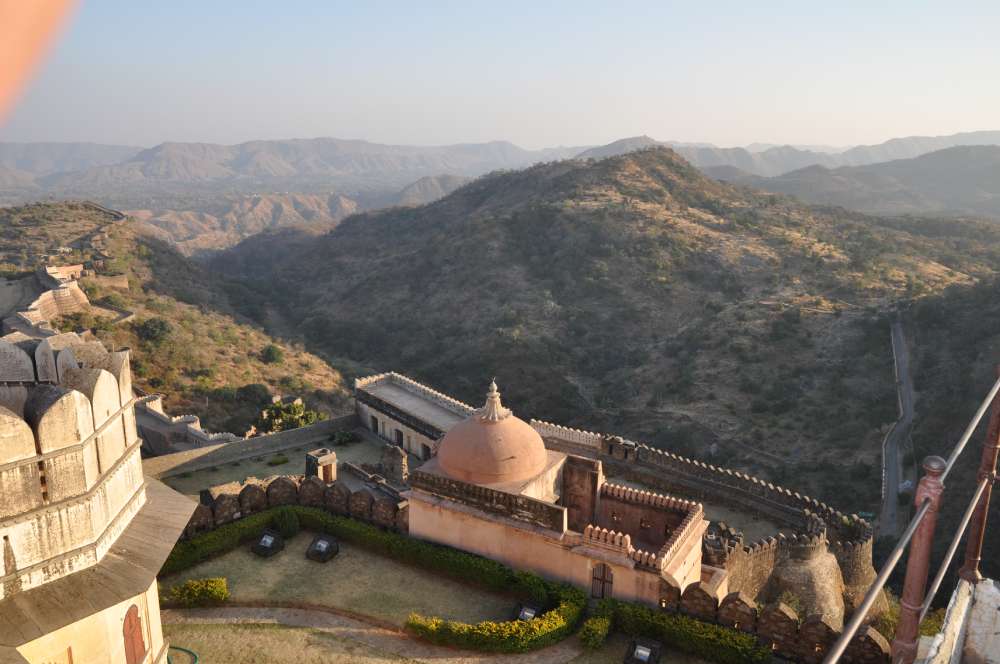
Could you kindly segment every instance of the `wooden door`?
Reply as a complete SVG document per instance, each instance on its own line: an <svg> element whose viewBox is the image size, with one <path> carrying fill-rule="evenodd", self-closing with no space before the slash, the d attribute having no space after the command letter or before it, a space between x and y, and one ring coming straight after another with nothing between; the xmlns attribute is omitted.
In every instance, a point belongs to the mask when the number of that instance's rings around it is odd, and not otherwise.
<svg viewBox="0 0 1000 664"><path fill-rule="evenodd" d="M592 576L592 598L609 598L612 596L613 574L612 569L606 564L600 563L594 566Z"/></svg>

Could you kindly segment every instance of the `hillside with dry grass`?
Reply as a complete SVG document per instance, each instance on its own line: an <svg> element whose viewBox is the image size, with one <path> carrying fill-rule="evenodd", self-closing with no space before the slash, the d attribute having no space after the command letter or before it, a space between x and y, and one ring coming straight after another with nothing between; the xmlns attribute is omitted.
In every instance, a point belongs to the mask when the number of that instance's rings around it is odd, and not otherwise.
<svg viewBox="0 0 1000 664"><path fill-rule="evenodd" d="M945 236L933 221L866 217L841 210L814 210L787 198L731 186L706 178L670 149L657 148L594 162L564 161L483 177L432 205L352 216L320 240L290 232L253 238L219 259L227 274L240 273L241 302L318 352L409 373L470 402L480 401L484 383L496 374L507 398L522 415L628 435L692 455L734 465L817 493L851 509L871 509L878 501L880 441L896 414L886 311L898 300L931 294L989 276L1000 255L1000 228L972 222L950 222Z"/></svg>
<svg viewBox="0 0 1000 664"><path fill-rule="evenodd" d="M301 396L309 406L331 414L347 409L347 390L342 375L321 359L297 346L275 340L232 309L226 296L206 272L165 243L138 232L134 220L121 220L86 203L35 204L18 208L0 208L0 251L12 272L30 270L46 263L67 264L82 260L95 272L79 282L93 303L134 312L134 319L116 324L99 309L54 321L61 329L92 332L109 347L131 347L136 386L147 391L163 393L169 412L199 414L206 429L243 433L272 394ZM60 245L70 251L59 253Z"/></svg>

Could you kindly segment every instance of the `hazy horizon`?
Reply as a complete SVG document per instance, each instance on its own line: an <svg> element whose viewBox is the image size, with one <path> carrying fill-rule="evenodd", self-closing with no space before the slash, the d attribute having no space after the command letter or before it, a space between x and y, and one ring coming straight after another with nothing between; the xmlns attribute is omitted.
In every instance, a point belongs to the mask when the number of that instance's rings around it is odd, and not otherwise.
<svg viewBox="0 0 1000 664"><path fill-rule="evenodd" d="M76 141L149 147L165 142L239 143L251 140L332 137L402 145L438 145L506 140L525 148L596 145L643 133L657 139L731 146L759 143L847 146L874 144L905 135L932 136L998 128L1000 91L995 82L1000 5L981 3L916 7L912 3L766 8L719 2L708 9L628 2L624 7L566 2L542 7L522 2L492 7L439 3L430 6L293 2L281 4L177 2L150 6L108 0L84 3L0 130L0 142Z"/></svg>

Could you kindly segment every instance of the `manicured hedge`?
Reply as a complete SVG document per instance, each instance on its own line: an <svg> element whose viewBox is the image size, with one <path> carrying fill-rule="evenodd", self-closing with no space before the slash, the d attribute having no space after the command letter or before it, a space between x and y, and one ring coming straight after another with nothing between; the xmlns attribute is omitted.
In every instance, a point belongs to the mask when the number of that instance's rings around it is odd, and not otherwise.
<svg viewBox="0 0 1000 664"><path fill-rule="evenodd" d="M180 606L185 608L211 606L215 606L225 603L229 598L227 579L223 577L214 577L201 579L192 579L170 588L163 598L167 604Z"/></svg>
<svg viewBox="0 0 1000 664"><path fill-rule="evenodd" d="M667 645L704 659L724 664L761 664L770 660L771 651L760 646L754 636L722 626L697 620L681 614L666 613L635 604L609 600L606 605L612 612L614 628L632 636L643 636L658 640Z"/></svg>
<svg viewBox="0 0 1000 664"><path fill-rule="evenodd" d="M586 620L580 630L579 634L581 642L588 650L596 650L602 647L605 642L611 627L611 617L594 615Z"/></svg>
<svg viewBox="0 0 1000 664"><path fill-rule="evenodd" d="M197 536L189 540L179 541L174 547L158 574L163 576L184 570L214 556L230 551L241 543L257 537L263 529L271 525L273 514L270 510L245 517L241 519L221 526L212 531Z"/></svg>
<svg viewBox="0 0 1000 664"><path fill-rule="evenodd" d="M280 507L274 514L272 525L285 539L290 539L300 531L300 522L297 513L290 507Z"/></svg>
<svg viewBox="0 0 1000 664"><path fill-rule="evenodd" d="M575 630L586 606L586 596L581 590L565 584L553 584L534 577L547 586L549 604L556 606L540 616L529 621L516 620L502 622L488 621L472 624L410 614L406 624L407 629L432 643L469 649L502 652L523 652L548 646L563 640Z"/></svg>

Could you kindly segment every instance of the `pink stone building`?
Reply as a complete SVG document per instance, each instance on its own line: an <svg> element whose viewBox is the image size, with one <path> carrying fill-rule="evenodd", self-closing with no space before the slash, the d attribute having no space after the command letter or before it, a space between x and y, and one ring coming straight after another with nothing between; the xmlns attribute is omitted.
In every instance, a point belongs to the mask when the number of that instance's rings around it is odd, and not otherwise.
<svg viewBox="0 0 1000 664"><path fill-rule="evenodd" d="M605 482L601 461L547 449L537 430L502 405L495 383L491 385L484 405L451 427L436 446L436 454L410 475L409 524L410 535L493 558L516 569L534 571L546 577L586 587L594 598L611 597L661 606L674 601L692 583L708 581L713 586L725 583L725 571L702 566L702 538L708 525L701 504Z"/></svg>

